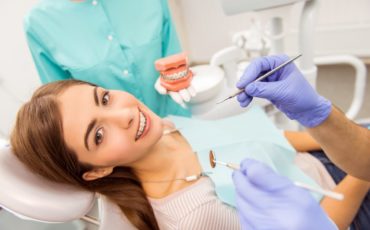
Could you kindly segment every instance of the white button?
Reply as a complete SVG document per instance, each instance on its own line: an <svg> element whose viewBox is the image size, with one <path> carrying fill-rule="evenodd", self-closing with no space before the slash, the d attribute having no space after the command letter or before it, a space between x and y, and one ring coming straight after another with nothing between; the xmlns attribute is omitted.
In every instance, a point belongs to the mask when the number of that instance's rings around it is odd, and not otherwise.
<svg viewBox="0 0 370 230"><path fill-rule="evenodd" d="M93 0L92 3L92 5L96 6L98 3L98 1L97 0Z"/></svg>
<svg viewBox="0 0 370 230"><path fill-rule="evenodd" d="M123 69L123 75L126 76L130 73L129 72L126 68L124 71Z"/></svg>
<svg viewBox="0 0 370 230"><path fill-rule="evenodd" d="M114 40L113 39L113 36L112 35L108 35L107 39L110 41Z"/></svg>

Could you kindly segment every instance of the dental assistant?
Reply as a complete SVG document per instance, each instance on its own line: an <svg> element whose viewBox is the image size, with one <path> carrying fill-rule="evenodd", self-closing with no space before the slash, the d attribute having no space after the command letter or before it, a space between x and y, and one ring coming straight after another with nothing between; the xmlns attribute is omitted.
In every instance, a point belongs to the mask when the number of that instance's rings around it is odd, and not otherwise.
<svg viewBox="0 0 370 230"><path fill-rule="evenodd" d="M184 116L190 116L190 111L179 105L189 100L192 95L192 91L180 93L157 90L162 93L169 93L171 97L159 94L154 87L159 74L155 69L154 63L157 59L180 52L180 46L166 0L57 0L41 0L29 13L25 18L25 30L28 44L42 83L73 78L85 81L110 89L117 89L126 91L134 95L156 113L163 117L169 114Z"/></svg>
<svg viewBox="0 0 370 230"><path fill-rule="evenodd" d="M258 76L276 67L286 61L288 57L283 55L258 58L249 65L238 83L237 87L246 91L238 95L237 99L242 107L248 106L254 97L258 97L268 99L281 111L287 115L290 119L294 119L307 128L308 132L316 139L330 159L349 174L370 181L370 131L357 125L346 118L344 114L332 105L330 101L321 96L311 87L302 74L293 63L286 66L267 78L264 82L253 82ZM241 164L241 170L234 173L233 179L237 190L237 204L240 217L243 228L259 229L264 226L268 229L336 229L336 228L313 199L304 191L260 163L246 160ZM258 203L247 197L261 197ZM246 192L250 195L245 196Z"/></svg>

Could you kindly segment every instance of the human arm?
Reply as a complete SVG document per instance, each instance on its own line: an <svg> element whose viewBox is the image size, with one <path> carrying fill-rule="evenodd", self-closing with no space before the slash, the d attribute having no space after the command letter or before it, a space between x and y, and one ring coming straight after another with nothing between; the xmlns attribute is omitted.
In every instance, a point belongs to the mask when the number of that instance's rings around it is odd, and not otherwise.
<svg viewBox="0 0 370 230"><path fill-rule="evenodd" d="M358 211L361 204L369 189L369 182L358 179L349 175L348 175L335 187L334 191L344 195L344 200L339 201L328 197L324 197L321 202L321 206L327 214L334 222L339 228L344 230L348 228L352 222ZM314 150L320 147L316 141L306 132L297 132L285 131L285 135L289 141L297 151L302 152Z"/></svg>
<svg viewBox="0 0 370 230"><path fill-rule="evenodd" d="M339 228L344 230L348 228L352 222L358 211L361 204L369 189L369 182L364 181L348 175L335 187L334 191L340 193L344 195L344 200L338 201L328 197L324 197L321 202L321 206L327 214L334 222ZM285 136L295 149L300 152L304 152L314 150L320 148L319 144L313 138L309 133L304 131L302 132L284 131Z"/></svg>
<svg viewBox="0 0 370 230"><path fill-rule="evenodd" d="M295 119L308 129L308 131L320 145L332 161L348 173L363 179L370 180L370 131L364 128L358 126L346 118L339 110L332 106L330 102L321 96L311 87L302 74L292 63L287 65L267 78L264 82L252 82L261 74L274 68L286 61L289 57L282 55L265 57L254 60L245 71L241 79L237 84L238 88L244 89L244 92L238 95L238 100L241 106L245 107L249 105L253 97L260 97L270 100L274 105L291 119Z"/></svg>
<svg viewBox="0 0 370 230"><path fill-rule="evenodd" d="M30 51L37 70L42 83L46 83L54 81L63 80L71 78L69 73L61 68L51 57L47 49L44 48L44 46L39 38L36 33L35 34L26 22L25 28L26 26L26 37L28 45Z"/></svg>
<svg viewBox="0 0 370 230"><path fill-rule="evenodd" d="M349 229L348 228L356 215L360 207L362 202L368 191L370 186L369 182L358 179L349 175L347 175L337 186L333 191L340 193L344 195L344 199L340 201L326 197L325 196L321 202L321 206L338 227L341 230Z"/></svg>
<svg viewBox="0 0 370 230"><path fill-rule="evenodd" d="M305 152L322 149L321 148L320 146L317 142L308 132L304 131L297 132L295 131L284 131L284 135L289 142L295 149L298 152Z"/></svg>
<svg viewBox="0 0 370 230"><path fill-rule="evenodd" d="M349 174L366 180L370 182L370 131L354 123L347 118L345 116L340 110L333 106L333 107L329 116L323 123L315 127L309 128L307 130L320 144L320 145L332 162L333 162Z"/></svg>
<svg viewBox="0 0 370 230"><path fill-rule="evenodd" d="M348 228L352 222L358 211L361 204L369 189L369 182L358 179L349 175L348 175L333 190L344 195L344 200L340 201L335 200L331 198L324 197L321 202L321 206L338 227L340 229L344 230ZM319 144L313 138L309 133L304 131L302 132L284 131L285 136L295 149L300 152L304 152L314 150L320 148Z"/></svg>

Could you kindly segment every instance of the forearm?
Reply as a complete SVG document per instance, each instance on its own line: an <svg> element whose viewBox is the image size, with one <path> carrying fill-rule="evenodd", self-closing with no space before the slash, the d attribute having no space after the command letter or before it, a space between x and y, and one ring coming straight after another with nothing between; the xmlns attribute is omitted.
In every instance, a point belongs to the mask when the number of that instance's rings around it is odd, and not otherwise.
<svg viewBox="0 0 370 230"><path fill-rule="evenodd" d="M344 194L344 200L340 201L325 197L322 201L321 204L322 207L331 219L333 220L340 230L343 229L343 230L348 228L356 215L361 204L363 200L369 189L370 183L350 176L346 176L337 186L334 191Z"/></svg>
<svg viewBox="0 0 370 230"><path fill-rule="evenodd" d="M346 118L344 114L334 107L332 107L332 110L328 118L321 124L313 128L308 128L308 132L315 138L327 155L333 162L349 174L353 175L359 178L370 180L370 131L357 125Z"/></svg>
<svg viewBox="0 0 370 230"><path fill-rule="evenodd" d="M305 152L315 150L317 150L321 148L320 146L315 139L306 132L285 131L284 131L284 135L289 142L295 149L298 152Z"/></svg>

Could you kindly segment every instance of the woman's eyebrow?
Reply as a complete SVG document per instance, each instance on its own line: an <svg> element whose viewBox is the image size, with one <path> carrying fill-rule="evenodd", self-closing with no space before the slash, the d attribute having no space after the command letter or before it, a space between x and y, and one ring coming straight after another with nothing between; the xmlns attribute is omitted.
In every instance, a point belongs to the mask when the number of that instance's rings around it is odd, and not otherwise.
<svg viewBox="0 0 370 230"><path fill-rule="evenodd" d="M99 106L99 102L97 88L99 87L95 86L93 91L93 95L96 106Z"/></svg>
<svg viewBox="0 0 370 230"><path fill-rule="evenodd" d="M87 150L89 151L89 147L88 142L89 135L91 132L91 131L94 127L97 121L96 120L95 118L94 120L90 122L87 128L84 139L84 143Z"/></svg>
<svg viewBox="0 0 370 230"><path fill-rule="evenodd" d="M91 131L94 127L96 123L96 119L94 119L94 120L90 122L87 128L84 138L84 143L87 150L89 151L88 139ZM100 105L98 97L98 93L97 91L98 87L96 85L93 90L93 95L94 101L96 106L98 106Z"/></svg>

